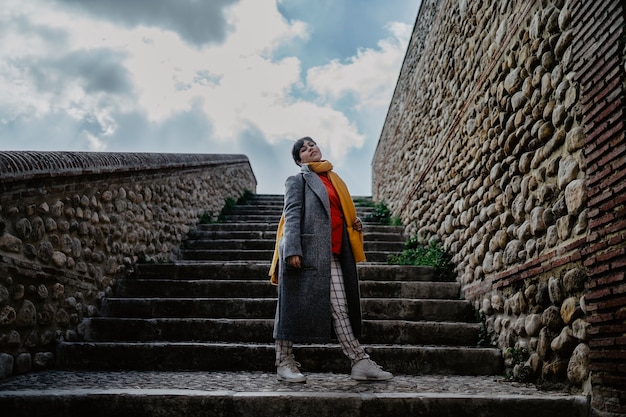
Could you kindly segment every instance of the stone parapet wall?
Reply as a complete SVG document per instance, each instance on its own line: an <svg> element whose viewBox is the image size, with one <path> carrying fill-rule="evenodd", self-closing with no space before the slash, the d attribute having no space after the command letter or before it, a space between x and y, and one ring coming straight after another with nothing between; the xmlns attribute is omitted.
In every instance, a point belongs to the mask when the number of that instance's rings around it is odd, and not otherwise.
<svg viewBox="0 0 626 417"><path fill-rule="evenodd" d="M407 234L425 240L437 238L452 255L465 297L472 300L486 323L486 341L501 347L513 378L570 381L601 399L601 385L609 389L623 382L624 369L619 371L614 359L624 352L623 321L618 319L625 268L613 258L624 253L623 216L624 141L623 134L623 11L619 1L584 2L579 0L471 1L424 0L372 163L374 200L384 202L405 225ZM607 411L624 410L624 398L616 394L617 407L607 406L611 401L596 401L597 408ZM611 343L610 353L594 368L599 343ZM589 375L609 369L613 370L603 379ZM611 315L597 314L597 298L602 300L601 310ZM590 137L590 121L599 133ZM597 97L602 88L607 91L601 100ZM615 329L608 339L601 335ZM611 243L599 243L606 235ZM609 207L611 215L602 214Z"/></svg>
<svg viewBox="0 0 626 417"><path fill-rule="evenodd" d="M247 192L256 192L256 181L247 157L242 155L50 152L0 152L0 377L55 366L55 342L81 339L81 318L99 315L100 301L112 292L116 280L131 271L137 262L169 262L177 259L179 249L187 234L204 213L216 218L228 198L237 199Z"/></svg>

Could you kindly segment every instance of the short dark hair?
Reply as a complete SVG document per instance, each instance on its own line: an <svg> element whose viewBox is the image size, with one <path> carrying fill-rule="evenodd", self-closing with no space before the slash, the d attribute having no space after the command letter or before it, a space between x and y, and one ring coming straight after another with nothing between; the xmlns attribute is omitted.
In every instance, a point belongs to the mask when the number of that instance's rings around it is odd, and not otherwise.
<svg viewBox="0 0 626 417"><path fill-rule="evenodd" d="M292 156L295 162L298 166L301 160L299 154L300 150L304 145L306 141L310 141L314 143L316 143L312 138L307 136L297 140L293 145L292 150Z"/></svg>

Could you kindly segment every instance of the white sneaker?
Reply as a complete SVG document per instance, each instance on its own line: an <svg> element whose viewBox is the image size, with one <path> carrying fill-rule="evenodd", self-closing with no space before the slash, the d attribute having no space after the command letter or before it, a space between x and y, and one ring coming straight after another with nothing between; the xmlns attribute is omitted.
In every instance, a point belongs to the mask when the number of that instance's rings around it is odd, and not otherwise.
<svg viewBox="0 0 626 417"><path fill-rule="evenodd" d="M300 383L306 383L306 377L299 371L300 364L291 356L278 363L277 372L277 376L278 380L287 382Z"/></svg>
<svg viewBox="0 0 626 417"><path fill-rule="evenodd" d="M360 360L352 366L351 377L352 379L360 381L384 381L392 379L393 375L389 372L382 370L382 367L372 360L368 358L366 359L362 359Z"/></svg>

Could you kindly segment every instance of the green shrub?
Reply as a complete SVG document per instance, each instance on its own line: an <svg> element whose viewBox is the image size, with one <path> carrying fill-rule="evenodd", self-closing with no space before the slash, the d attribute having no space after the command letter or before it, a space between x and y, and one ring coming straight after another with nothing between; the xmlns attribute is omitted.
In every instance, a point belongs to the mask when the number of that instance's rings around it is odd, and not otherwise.
<svg viewBox="0 0 626 417"><path fill-rule="evenodd" d="M531 369L524 364L528 359L530 355L527 349L523 347L515 348L517 347L508 347L504 353L505 360L507 357L511 358L512 369L507 369L505 373L506 379L518 382L528 382L531 377Z"/></svg>
<svg viewBox="0 0 626 417"><path fill-rule="evenodd" d="M479 347L491 347L493 346L491 342L485 315L480 313L476 314L480 316L479 319L479 339L477 345Z"/></svg>
<svg viewBox="0 0 626 417"><path fill-rule="evenodd" d="M226 221L228 215L232 213L236 205L243 205L248 203L248 202L254 194L248 190L244 190L243 194L236 200L233 198L229 197L225 199L224 205L216 219L213 218L213 214L211 212L205 211L200 215L199 222L201 224L209 224L215 222L222 222Z"/></svg>
<svg viewBox="0 0 626 417"><path fill-rule="evenodd" d="M199 224L210 224L212 221L212 213L207 211L203 211L201 215L199 217Z"/></svg>
<svg viewBox="0 0 626 417"><path fill-rule="evenodd" d="M225 199L225 203L220 212L217 219L218 222L222 222L226 221L227 216L233 212L235 207L237 203L235 199L229 197Z"/></svg>
<svg viewBox="0 0 626 417"><path fill-rule="evenodd" d="M385 225L392 225L397 226L401 225L400 219L391 216L390 210L388 208L383 202L373 204L374 210L364 218L364 221L373 223L377 223Z"/></svg>
<svg viewBox="0 0 626 417"><path fill-rule="evenodd" d="M357 205L367 207L373 207L374 205L373 201L369 198L365 197L356 197L352 199L355 205Z"/></svg>
<svg viewBox="0 0 626 417"><path fill-rule="evenodd" d="M248 202L254 194L249 190L245 189L243 193L239 198L236 203L240 205L244 205L248 203Z"/></svg>
<svg viewBox="0 0 626 417"><path fill-rule="evenodd" d="M412 237L405 242L403 251L399 254L390 256L388 264L410 265L430 266L434 268L437 275L446 278L453 278L454 274L454 267L451 261L451 256L441 245L438 241L433 239L427 244L423 243L418 238Z"/></svg>

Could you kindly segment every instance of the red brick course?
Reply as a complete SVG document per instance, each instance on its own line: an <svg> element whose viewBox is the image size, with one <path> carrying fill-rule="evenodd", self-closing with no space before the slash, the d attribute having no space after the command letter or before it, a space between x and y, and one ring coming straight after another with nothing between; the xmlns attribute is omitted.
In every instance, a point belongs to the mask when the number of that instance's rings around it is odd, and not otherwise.
<svg viewBox="0 0 626 417"><path fill-rule="evenodd" d="M593 407L604 412L615 413L626 413L626 396L623 389L626 385L626 283L626 179L626 146L624 135L624 28L624 11L622 2L614 0L587 2L579 0L572 4L572 26L580 29L575 36L573 55L574 67L580 87L583 110L583 124L587 136L585 151L588 184L588 227L587 246L581 251L588 276L585 298L587 302L590 342L590 368L592 372Z"/></svg>

